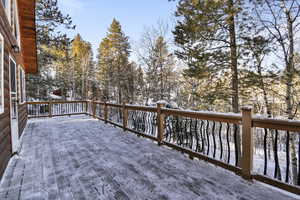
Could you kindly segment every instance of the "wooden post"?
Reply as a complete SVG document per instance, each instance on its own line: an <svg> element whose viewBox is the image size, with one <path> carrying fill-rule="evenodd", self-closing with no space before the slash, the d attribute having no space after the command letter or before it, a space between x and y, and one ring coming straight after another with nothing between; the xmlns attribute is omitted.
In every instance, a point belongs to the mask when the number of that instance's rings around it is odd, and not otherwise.
<svg viewBox="0 0 300 200"><path fill-rule="evenodd" d="M92 107L92 114L93 118L96 118L96 103L93 101L91 101Z"/></svg>
<svg viewBox="0 0 300 200"><path fill-rule="evenodd" d="M126 107L126 103L124 101L123 105L122 110L123 108L123 130L126 131L127 130L128 120L128 111Z"/></svg>
<svg viewBox="0 0 300 200"><path fill-rule="evenodd" d="M85 101L85 110L87 115L89 115L88 110L88 101Z"/></svg>
<svg viewBox="0 0 300 200"><path fill-rule="evenodd" d="M157 129L158 135L157 137L158 141L158 145L162 145L163 141L164 133L164 123L165 117L163 113L162 115L161 108L166 106L162 103L158 103L157 106L157 121L158 127L157 125L158 131Z"/></svg>
<svg viewBox="0 0 300 200"><path fill-rule="evenodd" d="M253 177L251 177L251 173L253 168L253 141L252 122L252 108L248 107L243 107L242 110L242 156L241 161L242 173L242 177L245 179L249 180Z"/></svg>
<svg viewBox="0 0 300 200"><path fill-rule="evenodd" d="M108 117L108 109L107 104L105 101L104 108L104 119L105 123L107 123Z"/></svg>
<svg viewBox="0 0 300 200"><path fill-rule="evenodd" d="M52 118L52 102L53 101L49 100L49 117Z"/></svg>

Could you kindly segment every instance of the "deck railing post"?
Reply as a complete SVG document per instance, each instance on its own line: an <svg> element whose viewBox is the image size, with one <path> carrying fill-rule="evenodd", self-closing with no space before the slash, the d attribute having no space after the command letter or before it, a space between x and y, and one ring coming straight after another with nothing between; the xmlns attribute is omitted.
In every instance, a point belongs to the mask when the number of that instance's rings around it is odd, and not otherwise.
<svg viewBox="0 0 300 200"><path fill-rule="evenodd" d="M52 118L52 102L53 101L49 100L49 117Z"/></svg>
<svg viewBox="0 0 300 200"><path fill-rule="evenodd" d="M107 123L108 117L108 107L106 102L104 102L104 122Z"/></svg>
<svg viewBox="0 0 300 200"><path fill-rule="evenodd" d="M242 110L242 156L241 161L242 173L242 177L248 180L252 179L251 174L253 167L253 141L252 122L252 108L250 107L243 107Z"/></svg>
<svg viewBox="0 0 300 200"><path fill-rule="evenodd" d="M85 105L84 103L85 107L85 109L83 110L85 110L87 115L89 115L88 110L88 102L90 101L85 101Z"/></svg>
<svg viewBox="0 0 300 200"><path fill-rule="evenodd" d="M158 141L158 145L162 145L163 144L164 130L164 123L165 117L163 113L161 112L161 108L165 107L165 104L163 103L157 103L157 133L158 133L157 137Z"/></svg>
<svg viewBox="0 0 300 200"><path fill-rule="evenodd" d="M96 103L93 101L91 101L92 107L92 114L93 118L96 118Z"/></svg>
<svg viewBox="0 0 300 200"><path fill-rule="evenodd" d="M122 108L123 112L123 130L126 131L127 130L128 120L128 111L126 107L126 103L124 101L123 104Z"/></svg>

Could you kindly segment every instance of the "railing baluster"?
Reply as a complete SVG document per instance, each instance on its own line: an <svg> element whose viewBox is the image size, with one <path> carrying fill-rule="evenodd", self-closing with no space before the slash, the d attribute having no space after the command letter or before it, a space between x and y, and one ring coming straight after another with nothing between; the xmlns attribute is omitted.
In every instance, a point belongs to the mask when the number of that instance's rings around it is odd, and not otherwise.
<svg viewBox="0 0 300 200"><path fill-rule="evenodd" d="M178 133L180 133L179 138L180 136L180 145L184 145L184 126L183 128L184 118L183 120L179 118L178 117L179 123L179 128L180 132Z"/></svg>
<svg viewBox="0 0 300 200"><path fill-rule="evenodd" d="M203 133L203 130L204 126L203 128L204 122L205 121L201 120L200 130L201 144L201 148L200 152L203 153L205 149L204 150L205 146Z"/></svg>
<svg viewBox="0 0 300 200"><path fill-rule="evenodd" d="M175 127L176 127L174 131L177 133L175 133L176 137L176 143L179 144L180 144L181 138L180 133L181 135L180 131L179 122L179 118L180 117L176 116L176 120Z"/></svg>
<svg viewBox="0 0 300 200"><path fill-rule="evenodd" d="M275 163L274 178L278 178L280 181L281 179L280 175L278 175L280 169L279 165L278 156L278 130L275 130L275 135L274 150L274 155L275 153L274 157Z"/></svg>
<svg viewBox="0 0 300 200"><path fill-rule="evenodd" d="M210 146L209 133L209 121L207 120L206 132L207 138L207 153L205 154L209 155Z"/></svg>
<svg viewBox="0 0 300 200"><path fill-rule="evenodd" d="M227 141L227 151L228 149L227 161L228 165L230 162L230 150L231 152L230 147L230 125L228 122L227 125L226 137Z"/></svg>
<svg viewBox="0 0 300 200"><path fill-rule="evenodd" d="M264 175L267 175L267 168L268 164L267 157L267 138L268 132L267 128L264 128L265 135L264 136Z"/></svg>
<svg viewBox="0 0 300 200"><path fill-rule="evenodd" d="M198 128L198 121L196 118L195 122L195 126L194 130L196 139L196 150L194 151L199 152L199 147L200 149L199 145L199 141Z"/></svg>
<svg viewBox="0 0 300 200"><path fill-rule="evenodd" d="M238 132L238 125L234 124L233 126L234 130L234 137L235 151L235 166L238 166L239 157L238 150L239 146L238 148L238 140L237 142L238 138L237 140L238 134L237 136Z"/></svg>
<svg viewBox="0 0 300 200"><path fill-rule="evenodd" d="M220 160L222 160L223 156L223 149L222 138L222 134L221 136L222 132L222 124L220 121L219 134L220 148Z"/></svg>
<svg viewBox="0 0 300 200"><path fill-rule="evenodd" d="M300 187L300 134L298 131L297 135L298 133L298 181L297 182Z"/></svg>
<svg viewBox="0 0 300 200"><path fill-rule="evenodd" d="M126 107L126 103L124 101L123 105L122 110L123 108L123 130L126 131L127 130L128 122L128 111Z"/></svg>
<svg viewBox="0 0 300 200"><path fill-rule="evenodd" d="M290 146L289 148L290 144L289 142L290 138L290 134L288 130L286 133L287 137L286 138L286 175L285 182L287 182L288 184L289 178L290 162L290 152L289 150Z"/></svg>
<svg viewBox="0 0 300 200"><path fill-rule="evenodd" d="M215 131L215 121L213 121L212 133L213 141L213 158L215 158L216 152L216 146Z"/></svg>

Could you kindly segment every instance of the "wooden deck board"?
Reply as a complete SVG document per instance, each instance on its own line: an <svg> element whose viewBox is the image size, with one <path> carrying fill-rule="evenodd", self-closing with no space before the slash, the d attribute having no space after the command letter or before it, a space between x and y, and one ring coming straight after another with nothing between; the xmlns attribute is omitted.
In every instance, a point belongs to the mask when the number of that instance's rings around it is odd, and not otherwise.
<svg viewBox="0 0 300 200"><path fill-rule="evenodd" d="M70 200L74 199L133 200L196 199L223 199L275 199L296 199L257 183L250 183L233 174L222 169L198 160L191 160L176 151L158 145L153 142L143 138L139 138L130 133L87 117L78 116L76 117L65 117L50 119L29 120L28 124L22 139L22 146L20 155L12 158L6 171L0 187L0 199L18 200L47 199L53 199Z"/></svg>

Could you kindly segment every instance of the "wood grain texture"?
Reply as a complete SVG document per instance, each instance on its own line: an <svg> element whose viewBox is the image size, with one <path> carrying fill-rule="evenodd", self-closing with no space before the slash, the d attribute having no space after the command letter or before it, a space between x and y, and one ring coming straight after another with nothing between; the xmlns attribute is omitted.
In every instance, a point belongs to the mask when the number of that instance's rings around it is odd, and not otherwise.
<svg viewBox="0 0 300 200"><path fill-rule="evenodd" d="M12 154L11 135L10 113L10 105L9 84L9 56L10 54L8 45L5 42L4 47L4 99L4 113L0 114L0 177L1 177L3 173ZM1 26L1 20L0 22L0 28ZM0 29L0 33L1 31L1 27ZM1 8L0 11L1 13ZM4 40L7 41L9 40Z"/></svg>
<svg viewBox="0 0 300 200"><path fill-rule="evenodd" d="M25 68L26 73L37 73L38 70L37 63L36 33L35 14L35 0L18 0L19 16L20 27L21 43L21 49L23 57L23 64Z"/></svg>
<svg viewBox="0 0 300 200"><path fill-rule="evenodd" d="M18 118L19 132L19 136L20 138L22 134L27 122L27 106L25 102L24 104L20 104L18 107Z"/></svg>

